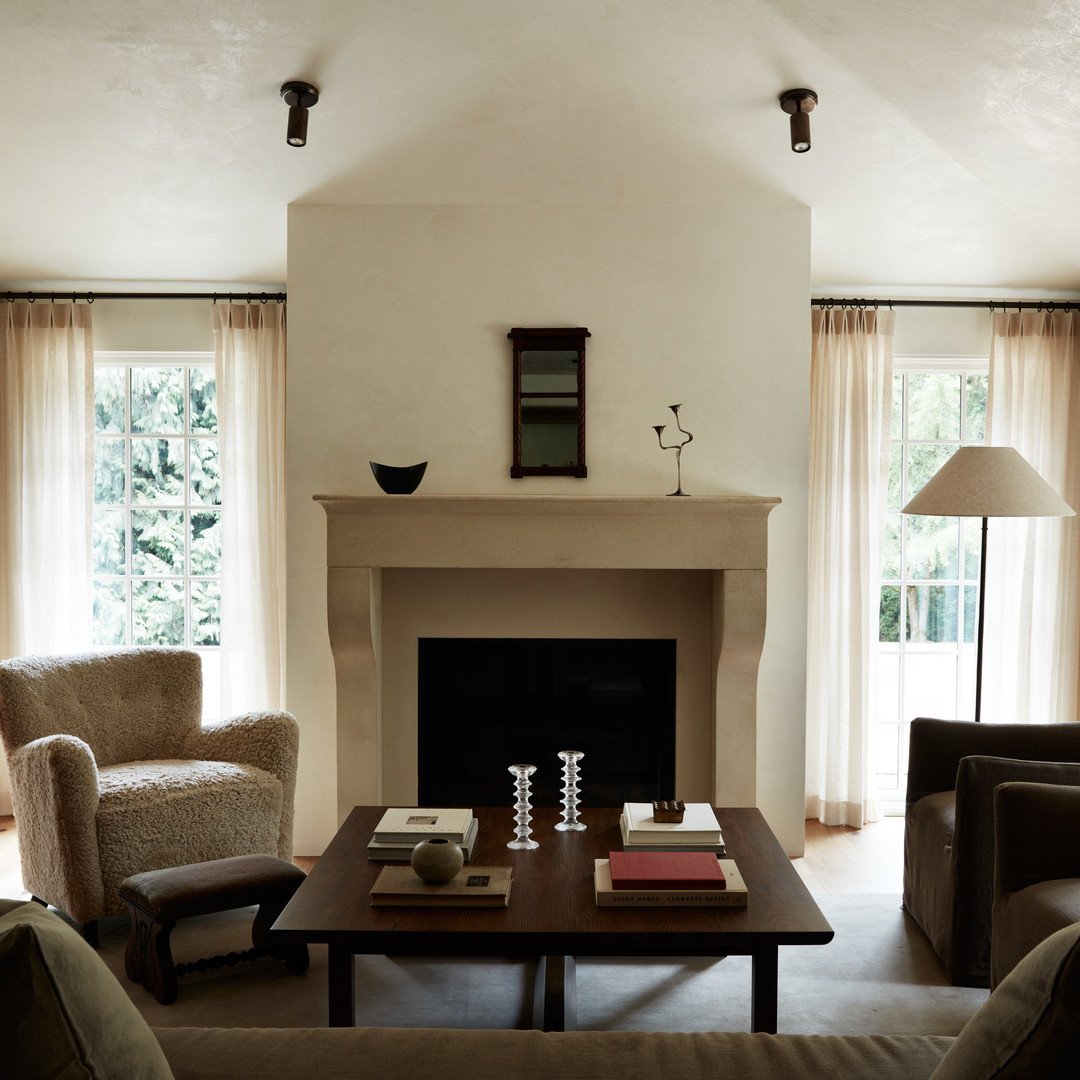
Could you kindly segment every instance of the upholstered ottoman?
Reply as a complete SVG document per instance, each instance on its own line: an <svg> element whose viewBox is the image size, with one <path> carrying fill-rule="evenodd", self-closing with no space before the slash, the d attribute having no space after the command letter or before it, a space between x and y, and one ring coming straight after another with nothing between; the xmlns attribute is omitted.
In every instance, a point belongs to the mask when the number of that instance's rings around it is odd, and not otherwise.
<svg viewBox="0 0 1080 1080"><path fill-rule="evenodd" d="M130 911L131 927L125 957L126 972L131 980L143 984L161 1004L173 1003L178 993L177 976L196 970L201 971L267 956L284 961L290 974L301 974L308 968L308 950L304 944L271 945L268 930L306 876L303 871L291 863L271 855L247 855L140 873L127 878L120 886L120 895ZM258 904L258 910L253 921L251 950L175 965L171 957L170 934L179 919L225 911Z"/></svg>

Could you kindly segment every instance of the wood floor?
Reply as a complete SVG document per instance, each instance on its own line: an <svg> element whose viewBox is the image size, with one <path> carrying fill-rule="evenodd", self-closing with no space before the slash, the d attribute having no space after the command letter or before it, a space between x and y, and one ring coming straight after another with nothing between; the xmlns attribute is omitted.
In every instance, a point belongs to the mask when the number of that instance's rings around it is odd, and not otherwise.
<svg viewBox="0 0 1080 1080"><path fill-rule="evenodd" d="M805 855L792 861L812 893L900 893L902 888L903 818L887 817L860 830L842 827L827 827L813 821L806 821ZM28 898L21 879L14 819L0 816L0 897L13 899ZM316 857L298 855L293 862L308 871Z"/></svg>

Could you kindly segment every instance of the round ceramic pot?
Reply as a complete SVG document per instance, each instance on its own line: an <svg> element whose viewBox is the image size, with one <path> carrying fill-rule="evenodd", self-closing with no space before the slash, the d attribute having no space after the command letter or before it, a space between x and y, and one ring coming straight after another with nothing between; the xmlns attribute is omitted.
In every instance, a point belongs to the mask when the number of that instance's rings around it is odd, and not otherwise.
<svg viewBox="0 0 1080 1080"><path fill-rule="evenodd" d="M438 884L450 881L461 871L464 862L463 853L458 844L444 839L433 838L422 841L415 846L410 861L414 871L425 883Z"/></svg>

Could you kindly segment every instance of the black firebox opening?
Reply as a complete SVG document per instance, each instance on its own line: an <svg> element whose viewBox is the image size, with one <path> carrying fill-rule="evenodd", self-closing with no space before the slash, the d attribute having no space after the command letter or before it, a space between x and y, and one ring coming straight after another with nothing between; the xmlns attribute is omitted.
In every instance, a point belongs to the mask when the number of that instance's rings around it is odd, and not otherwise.
<svg viewBox="0 0 1080 1080"><path fill-rule="evenodd" d="M429 806L513 805L515 783L507 767L515 763L531 763L538 767L532 778L532 806L560 806L563 780L559 750L581 750L579 796L582 806L621 806L623 802L675 798L676 641L671 639L560 639L421 638L418 659L418 804Z"/></svg>

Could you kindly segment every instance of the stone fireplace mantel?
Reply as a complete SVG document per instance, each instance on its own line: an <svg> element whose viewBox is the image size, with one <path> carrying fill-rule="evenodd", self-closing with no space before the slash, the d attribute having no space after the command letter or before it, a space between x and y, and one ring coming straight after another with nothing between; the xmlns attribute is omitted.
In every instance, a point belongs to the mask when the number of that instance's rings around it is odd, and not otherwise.
<svg viewBox="0 0 1080 1080"><path fill-rule="evenodd" d="M494 570L542 570L709 571L712 583L712 791L708 797L728 805L756 804L756 687L766 621L767 518L779 498L752 496L687 497L619 496L386 495L344 496L316 495L327 514L328 626L337 687L337 801L340 818L356 804L384 802L382 747L385 722L414 723L394 702L383 702L382 572L398 568Z"/></svg>

